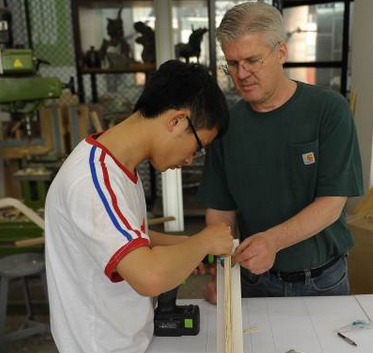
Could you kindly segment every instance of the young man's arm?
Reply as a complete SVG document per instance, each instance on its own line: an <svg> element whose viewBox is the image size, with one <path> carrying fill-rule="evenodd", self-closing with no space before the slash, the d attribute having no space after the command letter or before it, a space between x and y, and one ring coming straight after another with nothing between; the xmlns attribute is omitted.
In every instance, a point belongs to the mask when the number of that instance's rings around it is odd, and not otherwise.
<svg viewBox="0 0 373 353"><path fill-rule="evenodd" d="M189 236L179 235L166 234L159 232L151 230L149 230L148 233L149 236L151 241L151 247L173 245L181 243L189 239Z"/></svg>
<svg viewBox="0 0 373 353"><path fill-rule="evenodd" d="M206 216L206 224L209 225L224 223L231 227L232 231L235 229L236 215L236 211L222 211L211 209L207 209ZM167 234L151 230L149 230L148 234L151 240L151 247L157 246L170 245L178 244L183 242L189 238L189 236L177 235Z"/></svg>
<svg viewBox="0 0 373 353"><path fill-rule="evenodd" d="M233 246L233 239L230 226L221 223L206 228L199 233L182 242L168 246L142 247L135 249L124 257L117 265L116 270L139 294L149 296L156 296L179 285L184 279L188 277L202 260L206 254L221 255L226 255L231 253Z"/></svg>

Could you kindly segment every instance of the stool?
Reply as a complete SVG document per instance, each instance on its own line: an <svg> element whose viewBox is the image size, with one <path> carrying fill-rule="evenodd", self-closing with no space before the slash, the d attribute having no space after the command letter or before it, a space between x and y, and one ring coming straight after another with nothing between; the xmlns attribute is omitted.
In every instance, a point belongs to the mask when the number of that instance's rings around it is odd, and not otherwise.
<svg viewBox="0 0 373 353"><path fill-rule="evenodd" d="M47 298L45 267L44 255L33 253L26 253L22 254L14 254L0 259L0 346L7 342L25 338L37 334L49 333L49 325L41 322L34 321L34 317L31 302L27 279L28 276L40 276L46 297ZM27 313L25 320L21 327L18 330L5 334L6 325L7 303L9 281L10 282L14 280L22 280L23 284L25 304Z"/></svg>

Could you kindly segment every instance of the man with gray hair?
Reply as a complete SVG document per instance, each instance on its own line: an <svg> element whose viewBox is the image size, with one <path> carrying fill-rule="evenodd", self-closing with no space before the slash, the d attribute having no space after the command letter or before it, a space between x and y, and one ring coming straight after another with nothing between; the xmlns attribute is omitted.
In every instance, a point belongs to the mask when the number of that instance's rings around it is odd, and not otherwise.
<svg viewBox="0 0 373 353"><path fill-rule="evenodd" d="M203 177L199 191L199 198L206 207L206 223L211 224L223 221L238 229L241 242L232 259L241 265L242 297L265 296L340 295L349 294L349 284L346 261L346 255L355 242L345 224L344 207L348 197L363 195L361 162L355 126L347 101L339 94L327 89L291 80L284 73L283 65L287 58L287 48L282 16L276 8L267 4L247 2L233 7L225 15L217 31L217 35L226 59L226 64L222 68L232 79L236 89L243 99L231 108L229 129L224 138L213 143L208 149ZM216 300L212 284L207 298L212 302Z"/></svg>

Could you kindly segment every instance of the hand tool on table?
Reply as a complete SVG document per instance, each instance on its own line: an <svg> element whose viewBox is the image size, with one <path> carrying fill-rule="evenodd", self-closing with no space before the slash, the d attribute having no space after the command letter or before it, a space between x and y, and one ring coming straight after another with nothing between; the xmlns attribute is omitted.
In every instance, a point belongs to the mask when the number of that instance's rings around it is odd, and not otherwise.
<svg viewBox="0 0 373 353"><path fill-rule="evenodd" d="M161 294L158 298L158 303L154 315L154 336L183 336L187 335L190 336L197 335L200 330L200 311L198 305L184 305L180 306L176 304L177 295L179 286L171 290ZM202 262L207 264L208 263L213 264L216 260L216 256L210 255L206 255Z"/></svg>
<svg viewBox="0 0 373 353"><path fill-rule="evenodd" d="M200 328L200 311L198 305L181 305L183 306L176 305L176 300L179 286L169 291L161 294L158 298L158 303L154 315L154 336L171 336L198 335Z"/></svg>

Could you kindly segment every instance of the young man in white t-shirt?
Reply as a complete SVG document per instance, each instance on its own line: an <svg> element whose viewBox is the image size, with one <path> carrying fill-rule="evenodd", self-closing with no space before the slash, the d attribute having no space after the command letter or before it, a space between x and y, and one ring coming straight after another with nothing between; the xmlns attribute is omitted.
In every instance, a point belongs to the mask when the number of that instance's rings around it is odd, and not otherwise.
<svg viewBox="0 0 373 353"><path fill-rule="evenodd" d="M224 96L214 80L201 65L187 64L172 60L162 65L145 88L130 117L103 133L90 136L79 144L66 160L51 185L46 199L46 258L52 334L60 353L140 353L146 351L153 334L153 310L151 297L156 296L177 286L197 267L206 254L218 255L231 253L233 243L230 229L225 223L208 227L192 237L167 235L147 230L146 208L143 187L135 168L144 160L149 160L157 170L162 171L191 163L196 154L202 151L218 135L224 134L228 125L228 112Z"/></svg>

